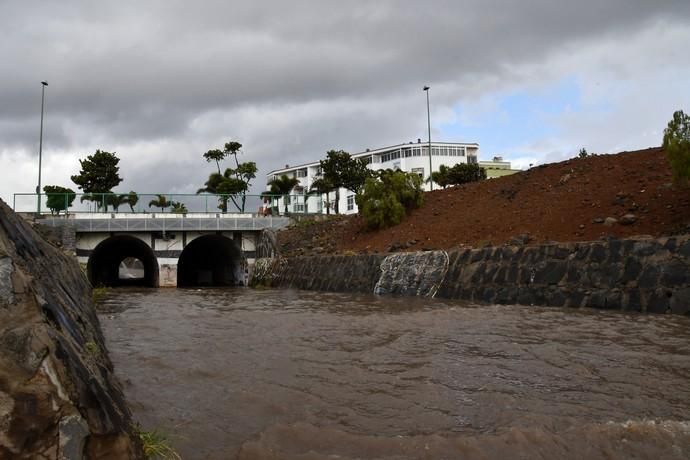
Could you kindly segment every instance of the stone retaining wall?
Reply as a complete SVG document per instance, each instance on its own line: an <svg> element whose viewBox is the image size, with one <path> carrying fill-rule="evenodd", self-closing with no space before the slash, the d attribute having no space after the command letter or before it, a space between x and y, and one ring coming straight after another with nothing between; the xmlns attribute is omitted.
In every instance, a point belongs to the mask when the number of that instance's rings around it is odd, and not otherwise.
<svg viewBox="0 0 690 460"><path fill-rule="evenodd" d="M402 295L422 295L487 303L606 308L633 311L690 314L690 235L656 239L646 238L580 243L554 244L535 246L511 246L418 253L400 253L387 256L373 255L300 257L274 260L270 268L263 271L266 283L273 286L317 290L387 293Z"/></svg>

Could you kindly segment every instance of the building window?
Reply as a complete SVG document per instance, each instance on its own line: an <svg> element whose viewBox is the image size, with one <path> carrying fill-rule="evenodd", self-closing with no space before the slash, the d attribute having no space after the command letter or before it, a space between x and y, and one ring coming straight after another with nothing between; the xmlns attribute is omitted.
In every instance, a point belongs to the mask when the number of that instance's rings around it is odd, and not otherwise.
<svg viewBox="0 0 690 460"><path fill-rule="evenodd" d="M403 156L406 158L412 157L412 149L410 148L405 148L407 149L403 149Z"/></svg>
<svg viewBox="0 0 690 460"><path fill-rule="evenodd" d="M381 155L381 160L382 162L386 162L391 160L391 154L389 153L385 153Z"/></svg>
<svg viewBox="0 0 690 460"><path fill-rule="evenodd" d="M400 151L398 150L395 151L391 153L391 158L392 160L399 159L400 157Z"/></svg>
<svg viewBox="0 0 690 460"><path fill-rule="evenodd" d="M421 149L419 148L414 148L413 151L413 155L418 157L421 156Z"/></svg>
<svg viewBox="0 0 690 460"><path fill-rule="evenodd" d="M424 179L424 168L412 168L411 172L415 174L418 174L420 178Z"/></svg>
<svg viewBox="0 0 690 460"><path fill-rule="evenodd" d="M307 177L307 170L308 169L305 168L297 170L297 176L298 178Z"/></svg>
<svg viewBox="0 0 690 460"><path fill-rule="evenodd" d="M348 195L347 198L347 210L349 211L354 209L354 195Z"/></svg>
<svg viewBox="0 0 690 460"><path fill-rule="evenodd" d="M473 155L469 155L468 157L467 155L467 160L468 164L477 164L477 157Z"/></svg>
<svg viewBox="0 0 690 460"><path fill-rule="evenodd" d="M439 156L440 152L438 147L432 147L432 156Z"/></svg>

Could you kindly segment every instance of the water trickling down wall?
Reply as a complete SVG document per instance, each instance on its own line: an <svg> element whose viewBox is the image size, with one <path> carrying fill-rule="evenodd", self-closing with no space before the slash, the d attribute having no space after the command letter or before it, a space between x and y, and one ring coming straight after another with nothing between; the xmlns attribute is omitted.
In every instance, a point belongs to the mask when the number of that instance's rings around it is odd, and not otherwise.
<svg viewBox="0 0 690 460"><path fill-rule="evenodd" d="M484 303L586 307L639 311L686 314L690 312L690 235L656 239L646 238L532 246L511 246L393 254L386 257L379 255L299 257L274 260L266 272L272 286L316 290L352 292L373 292L380 294L414 295L465 300Z"/></svg>

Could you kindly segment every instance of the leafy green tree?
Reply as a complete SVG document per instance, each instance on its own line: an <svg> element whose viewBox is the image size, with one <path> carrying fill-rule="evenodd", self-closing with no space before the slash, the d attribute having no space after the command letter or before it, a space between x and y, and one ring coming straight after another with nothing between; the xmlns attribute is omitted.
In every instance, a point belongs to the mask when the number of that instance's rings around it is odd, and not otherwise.
<svg viewBox="0 0 690 460"><path fill-rule="evenodd" d="M132 213L136 212L135 211L134 207L136 206L139 200L138 194L134 191L130 191L127 196L127 203L129 206Z"/></svg>
<svg viewBox="0 0 690 460"><path fill-rule="evenodd" d="M375 177L371 177L366 180L364 186L355 197L356 202L367 227L372 230L382 229L400 223L405 216L407 211L421 206L423 202L422 178L418 174L395 171L388 169L377 173Z"/></svg>
<svg viewBox="0 0 690 460"><path fill-rule="evenodd" d="M353 158L349 153L342 150L329 150L326 155L326 159L320 161L323 178L332 184L336 192L335 205L336 213L339 213L340 187L344 188L356 194L363 186L367 178L372 177L372 171L368 169L367 165L363 160Z"/></svg>
<svg viewBox="0 0 690 460"><path fill-rule="evenodd" d="M63 209L67 214L67 209L72 206L73 201L76 197L76 193L72 189L66 188L60 186L46 185L43 190L47 197L47 207L51 210L51 214L59 214Z"/></svg>
<svg viewBox="0 0 690 460"><path fill-rule="evenodd" d="M687 184L690 177L690 116L679 110L674 113L672 118L664 132L662 147L665 151L671 167L674 179L679 184Z"/></svg>
<svg viewBox="0 0 690 460"><path fill-rule="evenodd" d="M244 212L246 201L246 193L249 189L252 180L256 177L257 167L255 162L239 162L238 155L241 151L242 144L235 141L230 141L224 145L224 150L214 149L203 154L203 156L208 162L215 161L217 168L217 172L210 174L208 179L202 188L200 188L196 193L207 193L223 195L219 197L219 207L223 212L227 212L227 205L228 201L232 201L235 206L240 212ZM235 166L227 168L222 173L220 163L228 157L233 157Z"/></svg>
<svg viewBox="0 0 690 460"><path fill-rule="evenodd" d="M283 196L284 202L284 213L288 215L288 207L287 209L288 202L287 198L292 190L299 184L299 180L293 177L289 177L286 175L282 175L278 178L273 178L268 184L270 187L271 192L274 192L279 195Z"/></svg>
<svg viewBox="0 0 690 460"><path fill-rule="evenodd" d="M247 183L233 176L230 168L227 168L224 174L212 173L206 183L204 187L199 189L196 193L209 193L219 195L218 199L219 203L218 207L223 212L227 212L227 207L228 201L232 200L234 205L242 212L244 209L244 202L241 206L235 199L235 195L245 193L248 187Z"/></svg>
<svg viewBox="0 0 690 460"><path fill-rule="evenodd" d="M581 158L585 158L589 156L589 154L585 148L581 148L578 154L578 157Z"/></svg>
<svg viewBox="0 0 690 460"><path fill-rule="evenodd" d="M85 193L90 195L89 200L97 203L99 208L107 209L107 202L104 196L98 194L111 193L113 188L121 183L122 179L119 175L119 168L118 164L120 160L114 153L98 150L94 154L79 160L81 167L79 174L71 176L71 180Z"/></svg>
<svg viewBox="0 0 690 460"><path fill-rule="evenodd" d="M151 207L155 207L160 208L163 213L165 209L165 208L170 207L171 203L164 195L158 194L156 199L150 201L148 206Z"/></svg>
<svg viewBox="0 0 690 460"><path fill-rule="evenodd" d="M179 214L187 214L188 210L185 204L180 202L172 201L170 203L171 211L172 213Z"/></svg>
<svg viewBox="0 0 690 460"><path fill-rule="evenodd" d="M440 165L439 171L434 171L431 176L431 180L443 188L445 188L449 185L451 185L450 181L449 172L449 168L445 165Z"/></svg>
<svg viewBox="0 0 690 460"><path fill-rule="evenodd" d="M326 197L326 213L330 215L330 204L329 197L330 193L336 189L333 185L329 180L324 177L313 180L308 193L312 194L325 195Z"/></svg>
<svg viewBox="0 0 690 460"><path fill-rule="evenodd" d="M467 183L485 180L487 177L485 169L476 164L471 164L459 163L448 169L448 185L461 185Z"/></svg>

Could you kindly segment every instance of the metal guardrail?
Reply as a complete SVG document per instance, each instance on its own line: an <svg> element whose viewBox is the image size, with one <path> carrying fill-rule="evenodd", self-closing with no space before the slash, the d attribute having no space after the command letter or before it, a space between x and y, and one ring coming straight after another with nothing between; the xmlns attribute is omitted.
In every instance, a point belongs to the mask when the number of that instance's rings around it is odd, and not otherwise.
<svg viewBox="0 0 690 460"><path fill-rule="evenodd" d="M285 213L285 197L288 202L287 211L291 214L301 214L320 213L323 208L323 201L320 195L293 194L289 195L237 195L203 194L134 194L136 199L130 199L130 193L97 193L93 194L73 193L40 193L14 193L13 198L13 209L17 212L36 213L38 208L37 203L41 201L42 214L96 214L100 213L129 214L176 214L180 215L200 213L209 214L235 214L262 215L271 214L275 216ZM165 197L165 201L160 204L160 197ZM225 210L221 209L226 202Z"/></svg>
<svg viewBox="0 0 690 460"><path fill-rule="evenodd" d="M159 231L163 232L170 231L241 231L260 230L268 228L273 229L280 229L290 224L290 218L276 216L254 217L250 215L239 217L198 217L179 215L174 218L146 217L134 215L123 217L84 217L76 218L54 217L47 217L40 219L44 224L55 227L69 225L73 226L78 233L103 232L144 232Z"/></svg>

